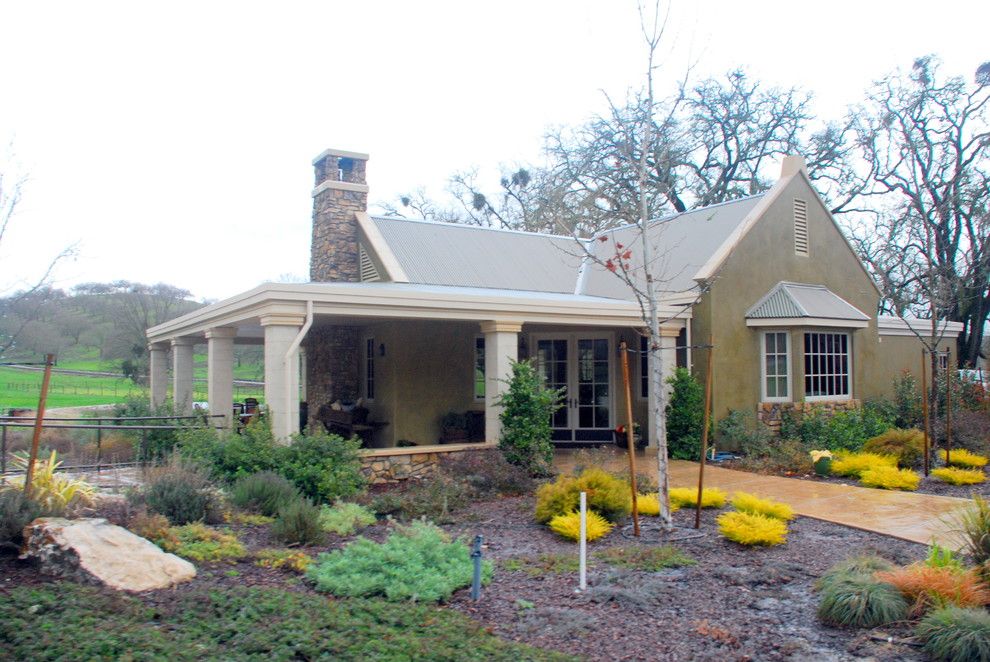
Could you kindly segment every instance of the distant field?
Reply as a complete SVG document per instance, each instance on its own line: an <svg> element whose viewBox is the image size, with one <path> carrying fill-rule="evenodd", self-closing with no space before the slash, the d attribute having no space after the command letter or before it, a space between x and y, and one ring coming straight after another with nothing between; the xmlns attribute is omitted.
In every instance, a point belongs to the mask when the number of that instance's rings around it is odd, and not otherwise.
<svg viewBox="0 0 990 662"><path fill-rule="evenodd" d="M129 397L148 398L147 389L133 384L129 379L94 375L70 375L53 373L47 403L48 408L124 403ZM42 371L29 371L0 366L0 411L15 407L37 407L43 375ZM113 365L108 369L98 361L74 361L58 364L61 369L113 371ZM235 388L235 401L251 396L260 398L262 388ZM205 382L197 382L193 398L199 402L207 399ZM202 374L205 379L205 367Z"/></svg>

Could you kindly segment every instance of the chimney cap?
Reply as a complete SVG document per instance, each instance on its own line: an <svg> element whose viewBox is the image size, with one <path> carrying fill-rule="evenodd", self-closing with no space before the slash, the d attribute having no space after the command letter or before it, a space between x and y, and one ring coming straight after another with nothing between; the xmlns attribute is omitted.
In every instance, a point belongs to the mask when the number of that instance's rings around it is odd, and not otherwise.
<svg viewBox="0 0 990 662"><path fill-rule="evenodd" d="M348 158L363 161L369 161L369 155L365 153L361 153L331 148L328 148L322 152L313 160L312 165L316 165L320 162L331 156L342 158Z"/></svg>
<svg viewBox="0 0 990 662"><path fill-rule="evenodd" d="M781 179L785 178L797 173L799 171L803 171L806 175L808 174L806 162L803 156L797 155L788 155L783 158L781 169Z"/></svg>

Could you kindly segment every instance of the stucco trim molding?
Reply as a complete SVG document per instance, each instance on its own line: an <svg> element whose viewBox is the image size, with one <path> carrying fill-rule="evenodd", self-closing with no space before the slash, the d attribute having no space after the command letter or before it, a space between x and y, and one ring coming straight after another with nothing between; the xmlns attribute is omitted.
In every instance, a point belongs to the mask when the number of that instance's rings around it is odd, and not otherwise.
<svg viewBox="0 0 990 662"><path fill-rule="evenodd" d="M519 333L522 328L522 322L506 321L484 321L480 323L480 328L483 333L503 332L506 333Z"/></svg>
<svg viewBox="0 0 990 662"><path fill-rule="evenodd" d="M915 318L902 318L887 316L880 316L877 323L879 336L906 336L915 337L919 335L927 338L931 336L931 320ZM936 333L946 338L955 338L962 333L964 325L958 322L942 321L938 325Z"/></svg>
<svg viewBox="0 0 990 662"><path fill-rule="evenodd" d="M338 190L363 193L369 193L369 185L349 182L335 181L328 180L323 182L314 188L310 197L315 197L327 190Z"/></svg>
<svg viewBox="0 0 990 662"><path fill-rule="evenodd" d="M848 328L866 328L870 325L868 321L806 317L796 317L792 318L767 318L747 319L745 324L749 327L781 327L804 326Z"/></svg>
<svg viewBox="0 0 990 662"><path fill-rule="evenodd" d="M322 152L312 160L312 165L316 165L321 161L330 156L345 158L350 158L363 161L368 161L370 158L369 154L337 149L333 148L328 148Z"/></svg>
<svg viewBox="0 0 990 662"><path fill-rule="evenodd" d="M370 247L375 253L385 270L390 280L394 282L409 283L409 278L378 228L367 212L355 212L359 227L367 239Z"/></svg>

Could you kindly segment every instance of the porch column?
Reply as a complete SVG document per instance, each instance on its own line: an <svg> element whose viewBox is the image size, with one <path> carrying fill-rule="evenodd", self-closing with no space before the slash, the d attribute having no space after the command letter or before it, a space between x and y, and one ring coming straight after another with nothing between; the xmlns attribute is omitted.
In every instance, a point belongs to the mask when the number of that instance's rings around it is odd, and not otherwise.
<svg viewBox="0 0 990 662"><path fill-rule="evenodd" d="M485 437L488 442L497 443L501 435L501 424L500 415L503 408L496 403L508 389L508 384L502 381L511 377L511 363L517 359L518 335L522 327L521 323L509 322L486 321L481 323L481 330L484 334L485 342L485 372L486 378L485 401Z"/></svg>
<svg viewBox="0 0 990 662"><path fill-rule="evenodd" d="M191 338L176 338L171 341L173 356L173 398L176 414L181 415L190 415L193 411L193 353L195 340Z"/></svg>
<svg viewBox="0 0 990 662"><path fill-rule="evenodd" d="M163 343L152 343L148 345L150 361L149 366L150 401L153 409L159 408L166 402L168 389L166 360L167 346Z"/></svg>
<svg viewBox="0 0 990 662"><path fill-rule="evenodd" d="M661 360L664 382L665 403L668 402L672 388L666 381L673 374L676 367L676 343L680 331L680 327L660 326L660 349L659 356ZM654 394L651 389L648 400L648 437L650 445L656 446L656 439L654 434L656 419Z"/></svg>
<svg viewBox="0 0 990 662"><path fill-rule="evenodd" d="M207 382L209 407L211 415L224 414L224 420L212 419L215 424L219 424L228 429L232 427L233 399L233 379L234 339L236 335L236 329L229 327L217 327L206 331L205 335L207 340Z"/></svg>
<svg viewBox="0 0 990 662"><path fill-rule="evenodd" d="M267 413L270 417L272 430L276 439L287 443L289 437L299 431L299 372L298 349L287 358L286 354L302 327L306 317L301 315L283 314L274 314L261 316L261 325L264 331L264 349L265 401Z"/></svg>

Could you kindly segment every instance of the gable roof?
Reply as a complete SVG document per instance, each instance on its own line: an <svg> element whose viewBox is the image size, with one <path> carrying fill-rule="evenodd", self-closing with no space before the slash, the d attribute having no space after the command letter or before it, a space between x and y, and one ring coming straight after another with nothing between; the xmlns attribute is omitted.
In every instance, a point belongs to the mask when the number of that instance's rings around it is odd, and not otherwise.
<svg viewBox="0 0 990 662"><path fill-rule="evenodd" d="M747 319L803 319L836 320L866 323L871 318L834 293L822 286L785 282L780 282L744 314Z"/></svg>

